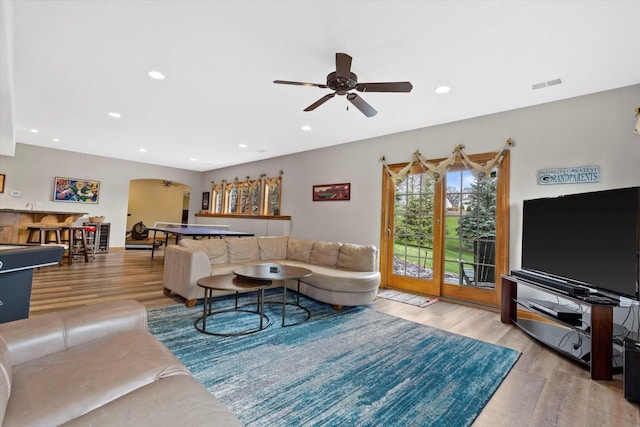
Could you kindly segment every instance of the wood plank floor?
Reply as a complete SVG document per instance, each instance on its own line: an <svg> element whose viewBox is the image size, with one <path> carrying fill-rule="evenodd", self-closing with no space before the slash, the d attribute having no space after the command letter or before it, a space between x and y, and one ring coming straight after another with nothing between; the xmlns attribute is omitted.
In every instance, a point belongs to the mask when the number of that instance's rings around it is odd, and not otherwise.
<svg viewBox="0 0 640 427"><path fill-rule="evenodd" d="M590 381L588 370L539 344L514 327L502 324L497 313L441 301L426 308L421 308L378 298L372 305L376 310L412 321L473 338L515 349L522 353L520 359L475 422L475 426L640 426L640 406L628 402L623 398L622 375L616 375L613 381ZM149 250L128 250L96 255L96 260L85 263L81 261L75 264L41 268L34 273L31 307L31 316L58 310L110 300L136 299L148 307L158 307L182 302L181 298L164 296L162 288L163 253L151 260Z"/></svg>

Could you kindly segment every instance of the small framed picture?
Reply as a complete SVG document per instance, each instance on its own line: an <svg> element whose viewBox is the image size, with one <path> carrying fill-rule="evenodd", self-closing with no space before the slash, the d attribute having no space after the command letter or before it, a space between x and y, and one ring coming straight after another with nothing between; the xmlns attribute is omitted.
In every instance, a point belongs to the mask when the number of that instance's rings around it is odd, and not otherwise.
<svg viewBox="0 0 640 427"><path fill-rule="evenodd" d="M0 174L0 193L4 193L5 183L5 178L6 178L5 174Z"/></svg>
<svg viewBox="0 0 640 427"><path fill-rule="evenodd" d="M350 183L342 183L338 184L333 184L313 185L313 201L346 201L350 200Z"/></svg>

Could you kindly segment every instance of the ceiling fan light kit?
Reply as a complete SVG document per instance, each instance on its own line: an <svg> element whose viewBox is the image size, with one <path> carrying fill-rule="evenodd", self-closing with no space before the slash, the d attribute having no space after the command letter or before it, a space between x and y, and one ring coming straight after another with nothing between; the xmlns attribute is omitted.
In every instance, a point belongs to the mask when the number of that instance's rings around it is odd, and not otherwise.
<svg viewBox="0 0 640 427"><path fill-rule="evenodd" d="M411 91L413 87L410 82L391 82L369 83L358 83L356 74L351 71L352 57L344 53L336 53L336 71L328 74L326 80L326 84L322 84L280 80L275 80L274 83L317 87L323 89L327 88L333 90L333 93L328 94L318 100L303 110L306 111L312 111L336 95L346 96L347 100L350 102L367 117L374 117L378 112L361 97L357 94L349 91L355 90L361 92L394 92L407 93Z"/></svg>

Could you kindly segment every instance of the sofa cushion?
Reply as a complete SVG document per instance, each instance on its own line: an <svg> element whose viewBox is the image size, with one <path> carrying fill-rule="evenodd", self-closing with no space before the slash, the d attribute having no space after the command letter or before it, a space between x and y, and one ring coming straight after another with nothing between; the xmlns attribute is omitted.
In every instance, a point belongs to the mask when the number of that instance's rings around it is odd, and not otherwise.
<svg viewBox="0 0 640 427"><path fill-rule="evenodd" d="M63 425L64 427L77 426L188 426L242 426L238 419L217 399L201 384L191 376L180 375L163 378L140 388L79 417Z"/></svg>
<svg viewBox="0 0 640 427"><path fill-rule="evenodd" d="M287 256L287 243L289 239L288 236L275 236L271 237L258 237L258 244L260 252L260 260L284 260Z"/></svg>
<svg viewBox="0 0 640 427"><path fill-rule="evenodd" d="M211 264L224 264L229 262L226 242L222 239L205 239L201 240L189 239L181 239L178 244L181 246L197 250L203 250L207 255Z"/></svg>
<svg viewBox="0 0 640 427"><path fill-rule="evenodd" d="M335 267L338 259L339 250L342 244L337 242L332 242L314 241L309 260L310 263L323 266Z"/></svg>
<svg viewBox="0 0 640 427"><path fill-rule="evenodd" d="M260 253L258 243L256 237L244 237L238 238L232 238L224 239L227 245L228 256L229 258L229 263L236 263L260 260Z"/></svg>
<svg viewBox="0 0 640 427"><path fill-rule="evenodd" d="M375 271L376 267L376 258L377 250L375 246L369 245L344 244L340 247L336 267L353 271Z"/></svg>
<svg viewBox="0 0 640 427"><path fill-rule="evenodd" d="M298 239L290 237L287 244L287 259L292 260L305 262L309 262L311 251L313 247L314 241L310 239Z"/></svg>
<svg viewBox="0 0 640 427"><path fill-rule="evenodd" d="M146 331L129 331L110 336L84 344L53 354L13 366L13 381L10 400L5 415L3 427L18 426L54 426L62 424L103 405L121 396L164 377L178 374L191 375L188 371L166 347Z"/></svg>
<svg viewBox="0 0 640 427"><path fill-rule="evenodd" d="M352 293L367 292L378 288L380 281L380 273L377 271L355 271L343 270L332 267L313 265L306 265L313 273L309 276L301 279L301 282L326 291L341 293ZM287 282L287 287L294 290L297 285L296 281L291 280ZM286 261L286 265L302 266L294 262Z"/></svg>

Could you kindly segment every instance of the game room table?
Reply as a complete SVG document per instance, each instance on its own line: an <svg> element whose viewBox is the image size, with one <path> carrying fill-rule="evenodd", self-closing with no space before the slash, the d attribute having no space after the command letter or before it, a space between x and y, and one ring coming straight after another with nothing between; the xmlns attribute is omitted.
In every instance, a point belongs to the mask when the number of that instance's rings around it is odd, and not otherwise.
<svg viewBox="0 0 640 427"><path fill-rule="evenodd" d="M219 238L228 237L250 237L255 235L253 233L234 231L222 229L199 227L146 227L148 230L153 231L153 238L151 258L153 259L157 240L157 232L164 232L167 236L167 243L170 235L175 236L175 243L177 244L180 239L184 237L190 237L194 239L207 237L208 238L215 237Z"/></svg>

